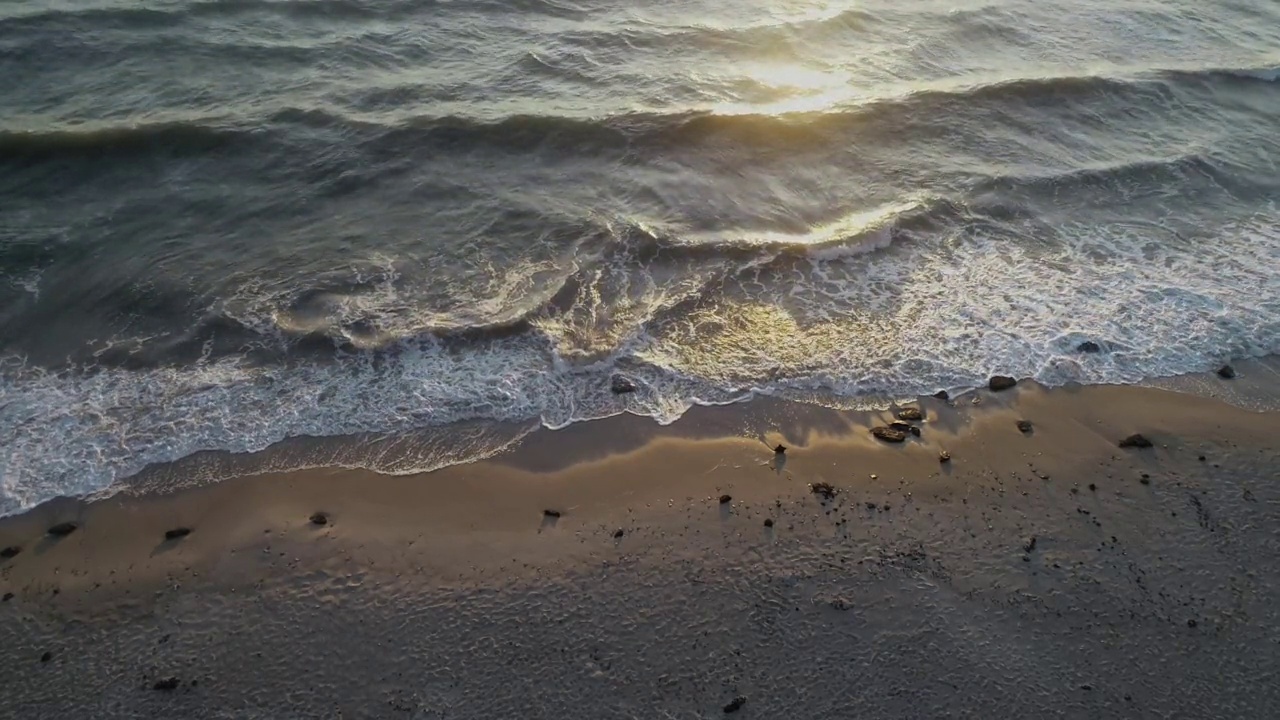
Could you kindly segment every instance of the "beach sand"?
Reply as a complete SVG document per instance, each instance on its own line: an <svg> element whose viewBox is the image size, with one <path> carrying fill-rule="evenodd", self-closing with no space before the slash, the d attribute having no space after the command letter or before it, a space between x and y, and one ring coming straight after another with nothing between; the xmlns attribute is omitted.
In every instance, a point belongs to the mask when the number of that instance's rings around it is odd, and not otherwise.
<svg viewBox="0 0 1280 720"><path fill-rule="evenodd" d="M272 455L344 440L299 440L251 457L207 453L144 473L139 483L234 472L243 476L165 494L121 495L94 502L58 500L0 522L0 546L22 546L0 568L0 716L8 718L692 718L724 716L770 718L1114 717L1280 718L1280 413L1249 410L1208 397L1140 387L1041 388L1024 382L1006 393L979 391L949 402L923 397L922 435L899 445L874 440L867 428L892 420L891 413L843 412L774 401L693 410L671 427L628 416L531 434L508 454L423 475L390 476L342 468L253 473L273 466ZM63 539L45 536L46 528L67 520L80 527ZM1142 432L1154 447L1120 448L1118 440ZM833 486L830 499L812 491L817 482ZM176 527L191 528L185 538L164 539Z"/></svg>

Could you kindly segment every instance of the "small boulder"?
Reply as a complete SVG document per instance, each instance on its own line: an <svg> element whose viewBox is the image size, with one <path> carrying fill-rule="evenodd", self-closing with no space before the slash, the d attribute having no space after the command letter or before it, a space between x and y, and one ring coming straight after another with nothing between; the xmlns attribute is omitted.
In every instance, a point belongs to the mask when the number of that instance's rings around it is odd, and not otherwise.
<svg viewBox="0 0 1280 720"><path fill-rule="evenodd" d="M18 555L22 549L20 546L9 546L0 550L0 558L5 559L10 559Z"/></svg>
<svg viewBox="0 0 1280 720"><path fill-rule="evenodd" d="M945 401L950 399L949 393L945 390L941 390L933 395L934 398Z"/></svg>
<svg viewBox="0 0 1280 720"><path fill-rule="evenodd" d="M191 533L191 529L186 527L179 527L165 531L165 540L173 540L183 538Z"/></svg>
<svg viewBox="0 0 1280 720"><path fill-rule="evenodd" d="M921 431L919 427L915 426L903 421L896 420L888 424L890 428L901 432L910 433L918 438L921 434Z"/></svg>
<svg viewBox="0 0 1280 720"><path fill-rule="evenodd" d="M1077 351L1083 353L1097 353L1101 351L1101 346L1097 343L1093 341L1084 341L1077 346Z"/></svg>
<svg viewBox="0 0 1280 720"><path fill-rule="evenodd" d="M870 431L873 436L881 441L893 443L901 443L905 441L907 434L903 431L882 426L872 427Z"/></svg>
<svg viewBox="0 0 1280 720"><path fill-rule="evenodd" d="M51 661L53 657L52 652L47 651L42 654L40 660L43 664Z"/></svg>
<svg viewBox="0 0 1280 720"><path fill-rule="evenodd" d="M617 529L613 534L614 539L619 539L623 537L625 533L623 529Z"/></svg>
<svg viewBox="0 0 1280 720"><path fill-rule="evenodd" d="M824 482L819 482L811 484L811 492L816 495L820 495L827 500L832 499L838 492L831 484Z"/></svg>
<svg viewBox="0 0 1280 720"><path fill-rule="evenodd" d="M323 526L328 524L329 520L327 513L323 512L314 512L309 519L310 523L316 526Z"/></svg>
<svg viewBox="0 0 1280 720"><path fill-rule="evenodd" d="M742 696L738 696L723 707L723 712L727 714L735 713L743 707L746 702L746 698Z"/></svg>
<svg viewBox="0 0 1280 720"><path fill-rule="evenodd" d="M176 690L179 686L179 680L175 677L168 677L157 681L153 685L153 689L159 691L171 691Z"/></svg>
<svg viewBox="0 0 1280 720"><path fill-rule="evenodd" d="M1149 448L1153 447L1153 443L1143 435L1139 433L1135 433L1123 439L1119 443L1119 447L1124 448Z"/></svg>
<svg viewBox="0 0 1280 720"><path fill-rule="evenodd" d="M998 392L1015 387L1017 383L1016 379L1007 376L995 375L990 378L988 382L988 387L991 391Z"/></svg>
<svg viewBox="0 0 1280 720"><path fill-rule="evenodd" d="M765 519L764 522L764 527L768 528L772 528L774 525L774 521L771 519Z"/></svg>
<svg viewBox="0 0 1280 720"><path fill-rule="evenodd" d="M1036 536L1030 536L1026 543L1024 544L1023 548L1025 552L1029 553L1035 550L1037 544L1037 540Z"/></svg>
<svg viewBox="0 0 1280 720"><path fill-rule="evenodd" d="M1224 379L1232 379L1236 377L1236 372L1232 366L1228 365L1224 365L1219 369L1217 371L1218 376Z"/></svg>
<svg viewBox="0 0 1280 720"><path fill-rule="evenodd" d="M897 413L898 420L909 421L919 421L923 420L923 414L919 408L911 407L900 409Z"/></svg>
<svg viewBox="0 0 1280 720"><path fill-rule="evenodd" d="M614 375L611 380L611 391L615 394L627 394L636 392L638 388L634 382L625 376L619 375Z"/></svg>
<svg viewBox="0 0 1280 720"><path fill-rule="evenodd" d="M1033 426L1031 422L1027 420L1018 420L1016 424L1017 428L1024 434L1030 434L1033 430Z"/></svg>
<svg viewBox="0 0 1280 720"><path fill-rule="evenodd" d="M732 502L732 497L727 494L722 494L719 498L719 504L723 505Z"/></svg>
<svg viewBox="0 0 1280 720"><path fill-rule="evenodd" d="M4 602L8 602L10 600L14 598L14 593L10 592L5 592L1 598L0 596L0 601Z"/></svg>
<svg viewBox="0 0 1280 720"><path fill-rule="evenodd" d="M785 453L787 449L786 446L780 444L774 448L774 453L780 455Z"/></svg>
<svg viewBox="0 0 1280 720"><path fill-rule="evenodd" d="M548 518L557 519L561 517L561 512L557 510L551 509L544 509L543 513L544 517Z"/></svg>
<svg viewBox="0 0 1280 720"><path fill-rule="evenodd" d="M47 531L49 535L60 537L64 537L70 535L78 529L78 525L73 522L63 522L50 527Z"/></svg>
<svg viewBox="0 0 1280 720"><path fill-rule="evenodd" d="M945 450L940 450L938 457L940 463L949 463L951 460L951 456L949 452Z"/></svg>

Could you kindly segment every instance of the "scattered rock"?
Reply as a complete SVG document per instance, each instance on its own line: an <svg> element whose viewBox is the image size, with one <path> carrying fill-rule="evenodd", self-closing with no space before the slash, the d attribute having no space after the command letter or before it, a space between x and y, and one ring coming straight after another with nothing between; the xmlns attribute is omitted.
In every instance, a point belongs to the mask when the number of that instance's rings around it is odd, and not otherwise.
<svg viewBox="0 0 1280 720"><path fill-rule="evenodd" d="M7 602L15 597L12 592L5 592L0 600L0 601Z"/></svg>
<svg viewBox="0 0 1280 720"><path fill-rule="evenodd" d="M945 401L950 399L949 393L945 390L941 390L933 395L934 398Z"/></svg>
<svg viewBox="0 0 1280 720"><path fill-rule="evenodd" d="M1084 341L1077 346L1077 351L1083 353L1097 353L1101 351L1101 346L1097 343L1093 341Z"/></svg>
<svg viewBox="0 0 1280 720"><path fill-rule="evenodd" d="M746 702L746 698L742 696L738 696L723 707L723 712L727 714L734 713L741 709Z"/></svg>
<svg viewBox="0 0 1280 720"><path fill-rule="evenodd" d="M1139 482L1144 485L1150 485L1150 476L1144 473L1140 478Z"/></svg>
<svg viewBox="0 0 1280 720"><path fill-rule="evenodd" d="M1197 459L1201 462L1205 462L1206 460L1206 456L1204 455L1199 455Z"/></svg>
<svg viewBox="0 0 1280 720"><path fill-rule="evenodd" d="M0 558L6 559L10 559L18 555L22 549L20 546L9 546L0 550Z"/></svg>
<svg viewBox="0 0 1280 720"><path fill-rule="evenodd" d="M1024 545L1024 551L1029 553L1035 550L1037 544L1037 540L1036 536L1031 536Z"/></svg>
<svg viewBox="0 0 1280 720"><path fill-rule="evenodd" d="M882 426L872 427L870 431L873 436L881 441L893 443L901 443L905 441L906 437L906 433L902 431Z"/></svg>
<svg viewBox="0 0 1280 720"><path fill-rule="evenodd" d="M153 685L153 689L159 691L171 691L177 689L179 685L179 680L175 677L169 677L156 681Z"/></svg>
<svg viewBox="0 0 1280 720"><path fill-rule="evenodd" d="M60 537L64 537L70 535L78 529L78 525L73 522L64 522L54 525L47 530L48 534Z"/></svg>
<svg viewBox="0 0 1280 720"><path fill-rule="evenodd" d="M314 512L309 519L312 525L323 526L328 524L329 520L327 513L323 512Z"/></svg>
<svg viewBox="0 0 1280 720"><path fill-rule="evenodd" d="M613 534L614 539L622 538L625 534L623 529L617 529Z"/></svg>
<svg viewBox="0 0 1280 720"><path fill-rule="evenodd" d="M910 433L919 438L921 432L920 428L909 423L895 420L888 425L891 429L906 433Z"/></svg>
<svg viewBox="0 0 1280 720"><path fill-rule="evenodd" d="M732 502L732 497L727 494L722 494L719 498L719 503L723 505Z"/></svg>
<svg viewBox="0 0 1280 720"><path fill-rule="evenodd" d="M940 450L938 457L940 463L949 463L951 460L951 456L949 452L945 450Z"/></svg>
<svg viewBox="0 0 1280 720"><path fill-rule="evenodd" d="M906 421L919 421L923 420L923 414L920 409L912 407L900 409L897 413L897 417L901 420Z"/></svg>
<svg viewBox="0 0 1280 720"><path fill-rule="evenodd" d="M833 498L837 494L837 490L831 484L824 482L819 482L811 484L811 492L817 495L821 495L824 499L829 500Z"/></svg>
<svg viewBox="0 0 1280 720"><path fill-rule="evenodd" d="M1091 684L1083 684L1081 685L1080 686L1081 690L1087 691L1091 691L1093 689Z"/></svg>
<svg viewBox="0 0 1280 720"><path fill-rule="evenodd" d="M626 394L636 392L638 388L634 382L625 376L615 375L611 381L611 391L615 394Z"/></svg>
<svg viewBox="0 0 1280 720"><path fill-rule="evenodd" d="M878 509L878 505L874 502L869 501L865 503L865 507L869 510L874 511Z"/></svg>
<svg viewBox="0 0 1280 720"><path fill-rule="evenodd" d="M1017 384L1017 380L1007 376L996 375L989 378L988 387L991 391L997 392L1012 388Z"/></svg>
<svg viewBox="0 0 1280 720"><path fill-rule="evenodd" d="M1017 428L1024 434L1029 434L1033 431L1033 426L1031 422L1027 420L1018 420L1016 424Z"/></svg>
<svg viewBox="0 0 1280 720"><path fill-rule="evenodd" d="M191 529L186 527L181 527L172 529L165 532L165 540L175 540L186 536L191 533Z"/></svg>
<svg viewBox="0 0 1280 720"><path fill-rule="evenodd" d="M1124 448L1149 448L1153 447L1153 443L1142 434L1136 433L1122 439L1119 443L1119 447Z"/></svg>
<svg viewBox="0 0 1280 720"><path fill-rule="evenodd" d="M1088 486L1089 490L1092 491L1096 492L1097 488L1096 484L1091 482Z"/></svg>
<svg viewBox="0 0 1280 720"><path fill-rule="evenodd" d="M774 521L771 519L765 519L764 522L764 527L768 528L772 528L774 525Z"/></svg>
<svg viewBox="0 0 1280 720"><path fill-rule="evenodd" d="M1232 366L1229 365L1225 365L1217 371L1218 376L1224 379L1232 379L1236 377L1236 372Z"/></svg>
<svg viewBox="0 0 1280 720"><path fill-rule="evenodd" d="M1190 628L1196 628L1198 624L1196 620L1194 619L1191 619L1187 620L1187 626Z"/></svg>
<svg viewBox="0 0 1280 720"><path fill-rule="evenodd" d="M775 454L784 454L787 449L784 445L779 444L774 450Z"/></svg>
<svg viewBox="0 0 1280 720"><path fill-rule="evenodd" d="M543 513L544 517L556 519L561 517L561 512L557 510L551 509L544 509Z"/></svg>
<svg viewBox="0 0 1280 720"><path fill-rule="evenodd" d="M891 505L887 503L882 506L882 510L886 512L887 512L891 509Z"/></svg>
<svg viewBox="0 0 1280 720"><path fill-rule="evenodd" d="M40 660L43 664L51 661L53 657L52 652L47 651L42 654Z"/></svg>

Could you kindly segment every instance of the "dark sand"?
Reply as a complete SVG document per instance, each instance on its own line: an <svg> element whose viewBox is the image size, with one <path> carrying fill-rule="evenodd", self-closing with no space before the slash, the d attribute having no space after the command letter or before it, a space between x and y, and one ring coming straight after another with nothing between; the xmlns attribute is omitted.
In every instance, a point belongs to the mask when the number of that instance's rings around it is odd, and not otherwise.
<svg viewBox="0 0 1280 720"><path fill-rule="evenodd" d="M890 418L771 402L696 410L670 428L627 417L530 435L516 450L490 460L419 476L385 476L359 470L323 469L252 475L164 495L54 502L0 523L0 546L22 545L22 553L0 565L0 634L0 717L327 718L718 718L735 698L745 698L734 717L781 718L1073 717L1280 718L1280 415L1158 389L1099 387L1045 391L1025 384L1012 391L961 398L954 406L924 398L923 437L892 446L871 439L866 428ZM256 456L203 455L143 474L138 487L273 466L272 453L298 453L325 441L298 441ZM43 537L46 527L70 519L81 527L62 540ZM1120 449L1116 442L1137 431L1154 441L1151 449ZM770 448L781 441L790 447L780 469ZM810 491L821 481L837 491L828 501ZM190 527L186 537L166 541L165 530ZM317 510L329 513L323 527L308 520ZM177 678L176 689L153 689L166 678Z"/></svg>

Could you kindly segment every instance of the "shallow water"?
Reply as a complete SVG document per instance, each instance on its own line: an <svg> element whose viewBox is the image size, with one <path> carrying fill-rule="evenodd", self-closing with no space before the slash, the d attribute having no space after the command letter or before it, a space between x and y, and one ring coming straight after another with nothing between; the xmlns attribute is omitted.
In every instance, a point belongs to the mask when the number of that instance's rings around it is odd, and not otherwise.
<svg viewBox="0 0 1280 720"><path fill-rule="evenodd" d="M850 406L977 384L994 371L1047 382L1134 382L1280 351L1280 138L1280 6L1267 0L1082 2L1063 7L1033 2L500 2L283 1L59 2L27 0L0 7L0 410L0 513L14 512L55 494L92 492L146 465L203 449L254 450L289 436L397 432L472 419L557 425L629 411L671 421L689 407L765 394ZM639 393L613 396L608 381L618 371L635 379ZM1087 338L1105 346L1097 355L1074 351Z"/></svg>

